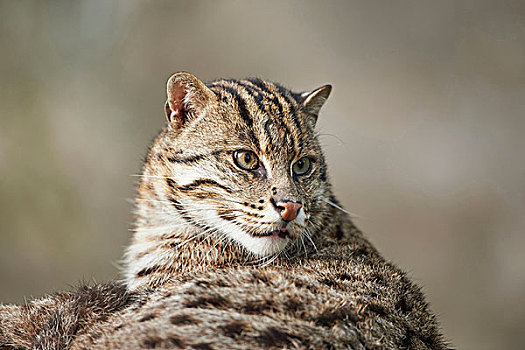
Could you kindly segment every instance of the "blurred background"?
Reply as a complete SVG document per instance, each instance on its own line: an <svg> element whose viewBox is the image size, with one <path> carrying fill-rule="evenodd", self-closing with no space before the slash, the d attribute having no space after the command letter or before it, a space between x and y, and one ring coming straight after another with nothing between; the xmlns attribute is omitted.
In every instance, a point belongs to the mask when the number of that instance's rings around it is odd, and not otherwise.
<svg viewBox="0 0 525 350"><path fill-rule="evenodd" d="M164 124L165 81L174 71L187 70L204 79L255 76L280 82L297 90L308 90L329 82L335 87L318 123L337 194L347 209L359 215L357 223L381 252L408 272L423 287L448 339L460 349L511 349L523 344L525 315L525 2L519 1L135 1L0 1L0 302L17 302L69 287L81 279L100 281L119 277L117 266L128 239L135 182L147 145Z"/></svg>

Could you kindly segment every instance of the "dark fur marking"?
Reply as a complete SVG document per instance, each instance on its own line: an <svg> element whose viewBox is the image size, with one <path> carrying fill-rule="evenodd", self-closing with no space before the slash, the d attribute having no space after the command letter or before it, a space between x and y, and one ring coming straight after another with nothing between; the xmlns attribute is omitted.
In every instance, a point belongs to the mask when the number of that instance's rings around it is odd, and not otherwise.
<svg viewBox="0 0 525 350"><path fill-rule="evenodd" d="M388 314L388 310L383 306L376 303L371 303L367 305L367 310L369 310L374 313L381 316L385 316Z"/></svg>
<svg viewBox="0 0 525 350"><path fill-rule="evenodd" d="M142 346L145 348L154 348L161 347L163 343L163 339L159 337L148 337L142 342Z"/></svg>
<svg viewBox="0 0 525 350"><path fill-rule="evenodd" d="M385 280L384 276L377 272L376 272L371 276L373 279L373 281L379 284L385 285L388 284L388 281Z"/></svg>
<svg viewBox="0 0 525 350"><path fill-rule="evenodd" d="M260 149L260 145L256 136L253 131L253 121L247 108L246 103L237 90L232 87L226 86L220 86L223 90L227 92L232 96L236 103L239 110L239 114L247 126L247 130L249 134L249 136L252 140L257 148Z"/></svg>
<svg viewBox="0 0 525 350"><path fill-rule="evenodd" d="M140 321L138 322L143 322L154 319L155 317L155 315L154 314L151 314L144 316L138 320Z"/></svg>
<svg viewBox="0 0 525 350"><path fill-rule="evenodd" d="M297 117L296 100L292 101L289 97L289 91L280 85L278 84L274 84L277 89L281 95L287 102L290 107L290 111L289 112L292 119L298 131L304 130L303 129L298 118ZM300 140L299 148L302 148L302 140Z"/></svg>
<svg viewBox="0 0 525 350"><path fill-rule="evenodd" d="M240 81L236 81L236 84L244 89L247 95L249 95L255 102L260 112L265 113L267 112L266 108L264 104L264 95L256 88L250 85Z"/></svg>
<svg viewBox="0 0 525 350"><path fill-rule="evenodd" d="M180 211L184 211L184 207L182 205L179 201L172 197L170 197L169 200L175 208L176 210Z"/></svg>
<svg viewBox="0 0 525 350"><path fill-rule="evenodd" d="M267 119L264 124L264 130L268 139L271 140L272 140L272 136L273 134L271 130L270 129L270 124L274 123L273 122L272 119ZM277 146L272 142L269 143L268 152L273 153L277 153Z"/></svg>
<svg viewBox="0 0 525 350"><path fill-rule="evenodd" d="M291 312L296 312L303 309L303 304L298 301L299 300L290 299L284 302L284 306Z"/></svg>
<svg viewBox="0 0 525 350"><path fill-rule="evenodd" d="M350 275L345 273L341 273L336 275L337 277L338 278L342 280L347 280L351 281L355 279Z"/></svg>
<svg viewBox="0 0 525 350"><path fill-rule="evenodd" d="M336 281L325 278L324 278L319 281L320 282L331 288L333 287L337 287L338 285L338 283Z"/></svg>
<svg viewBox="0 0 525 350"><path fill-rule="evenodd" d="M221 218L222 219L226 221L230 221L230 222L235 220L236 218L236 216L232 214L223 213L225 214L220 214L222 215Z"/></svg>
<svg viewBox="0 0 525 350"><path fill-rule="evenodd" d="M419 339L424 343L431 348L437 348L440 341L440 336L438 335L434 329L429 331L431 333L429 334L425 334L419 335Z"/></svg>
<svg viewBox="0 0 525 350"><path fill-rule="evenodd" d="M335 325L339 321L356 323L360 321L360 318L355 311L349 307L343 307L341 308L336 308L327 310L323 312L316 316L314 316L312 320L318 325L324 327L331 327Z"/></svg>
<svg viewBox="0 0 525 350"><path fill-rule="evenodd" d="M190 191L195 189L202 185L208 185L221 188L229 192L233 191L229 188L213 180L209 179L197 179L191 183L183 186L180 186L178 189L182 191Z"/></svg>
<svg viewBox="0 0 525 350"><path fill-rule="evenodd" d="M213 349L209 343L199 343L197 344L193 344L192 347L193 349L200 350L213 350Z"/></svg>
<svg viewBox="0 0 525 350"><path fill-rule="evenodd" d="M305 285L304 284L302 281L298 280L294 280L294 284L297 288L301 288Z"/></svg>
<svg viewBox="0 0 525 350"><path fill-rule="evenodd" d="M167 184L170 189L175 190L176 190L177 186L176 182L172 179L171 178L167 178L166 181Z"/></svg>
<svg viewBox="0 0 525 350"><path fill-rule="evenodd" d="M200 321L196 319L189 315L175 315L170 317L170 323L174 325L195 325L200 323Z"/></svg>
<svg viewBox="0 0 525 350"><path fill-rule="evenodd" d="M272 83L279 92L282 98L285 100L288 107L288 114L294 123L296 127L298 138L298 148L300 151L303 147L303 141L300 136L303 129L296 115L296 108L292 101L288 98L287 94L287 90L278 84ZM284 123L284 118L282 118L281 121L282 126L285 128L285 134L292 136L290 129L286 123ZM293 141L292 142L292 146L294 146Z"/></svg>
<svg viewBox="0 0 525 350"><path fill-rule="evenodd" d="M250 82L255 85L263 91L266 95L269 101L273 103L277 107L280 118L273 118L279 121L280 129L284 129L284 134L292 136L292 134L288 126L284 121L284 107L277 97L279 94L286 102L288 111L291 115L291 117L296 125L299 133L302 129L300 124L295 115L296 109L294 104L290 100L287 96L286 91L283 87L277 84L265 82L259 79L251 79ZM299 137L299 149L302 149L303 145L303 141ZM268 88L267 84L274 88L274 89L278 91L272 91ZM265 124L265 130L268 134L268 131ZM295 148L292 139L292 148ZM269 133L270 137L273 134Z"/></svg>
<svg viewBox="0 0 525 350"><path fill-rule="evenodd" d="M278 110L279 115L282 116L284 112L283 106L275 95L275 92L270 91L270 89L268 88L263 80L256 78L252 79L247 80L253 84L257 87L265 94L266 98L276 106Z"/></svg>
<svg viewBox="0 0 525 350"><path fill-rule="evenodd" d="M192 300L186 301L184 305L189 308L195 308L214 307L220 309L224 309L229 308L231 304L229 300L220 295L212 295L210 296L202 297Z"/></svg>
<svg viewBox="0 0 525 350"><path fill-rule="evenodd" d="M242 310L244 312L248 314L259 314L262 312L267 311L271 311L276 309L274 302L271 300L251 300L253 301L248 301L243 305Z"/></svg>
<svg viewBox="0 0 525 350"><path fill-rule="evenodd" d="M241 210L240 209L238 210L237 211L242 213L248 216L254 217L257 218L263 218L264 216L260 214L255 213L251 213L247 211Z"/></svg>
<svg viewBox="0 0 525 350"><path fill-rule="evenodd" d="M353 251L352 251L351 255L354 257L360 257L367 256L367 252L366 248L362 247L360 247Z"/></svg>
<svg viewBox="0 0 525 350"><path fill-rule="evenodd" d="M184 158L169 157L166 159L170 162L175 163L183 163L185 164L197 162L201 160L205 159L211 156L215 156L220 154L224 151L221 150L217 150L207 154L201 154L188 157Z"/></svg>
<svg viewBox="0 0 525 350"><path fill-rule="evenodd" d="M139 271L136 275L138 277L143 277L151 274L155 272L156 272L162 268L162 266L156 265L154 266L145 268Z"/></svg>
<svg viewBox="0 0 525 350"><path fill-rule="evenodd" d="M341 226L342 225L338 225L336 228L336 239L339 240L343 238L344 234L343 230Z"/></svg>
<svg viewBox="0 0 525 350"><path fill-rule="evenodd" d="M407 328L405 337L402 342L402 348L409 349L413 348L412 347L412 339L415 335L415 333L409 328Z"/></svg>
<svg viewBox="0 0 525 350"><path fill-rule="evenodd" d="M292 340L302 340L302 338L284 331L278 329L274 327L268 327L266 330L262 331L260 335L256 339L263 345L269 347L276 346L274 347L281 346L285 346L292 345Z"/></svg>
<svg viewBox="0 0 525 350"><path fill-rule="evenodd" d="M224 335L231 338L235 338L239 336L248 328L248 324L244 322L240 321L233 321L221 327L222 331Z"/></svg>
<svg viewBox="0 0 525 350"><path fill-rule="evenodd" d="M319 177L322 182L326 182L327 180L327 174L326 169L327 168L323 167L320 170L320 175Z"/></svg>
<svg viewBox="0 0 525 350"><path fill-rule="evenodd" d="M409 304L406 296L402 295L396 304L396 308L400 310L403 313L407 313L411 311L412 309L412 308Z"/></svg>
<svg viewBox="0 0 525 350"><path fill-rule="evenodd" d="M171 347L184 348L186 345L185 341L177 336L172 335L167 337L166 342L165 342L168 347Z"/></svg>
<svg viewBox="0 0 525 350"><path fill-rule="evenodd" d="M270 282L270 280L267 275L258 271L253 271L252 274L253 277L253 281L258 282L266 283L266 284Z"/></svg>

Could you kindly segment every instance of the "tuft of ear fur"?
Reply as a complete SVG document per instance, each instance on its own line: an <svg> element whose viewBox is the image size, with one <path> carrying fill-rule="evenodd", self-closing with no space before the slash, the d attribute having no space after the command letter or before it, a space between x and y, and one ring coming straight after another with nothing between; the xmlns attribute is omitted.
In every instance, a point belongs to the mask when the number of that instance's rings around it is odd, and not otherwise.
<svg viewBox="0 0 525 350"><path fill-rule="evenodd" d="M310 92L301 93L301 95L304 99L302 105L305 110L309 116L309 118L313 126L316 123L318 116L320 110L329 96L332 89L332 85L325 85Z"/></svg>
<svg viewBox="0 0 525 350"><path fill-rule="evenodd" d="M179 128L196 116L200 114L204 108L212 102L216 100L216 96L208 87L195 76L187 72L179 72L172 75L167 82L167 99L165 107L166 116L171 125L175 128Z"/></svg>

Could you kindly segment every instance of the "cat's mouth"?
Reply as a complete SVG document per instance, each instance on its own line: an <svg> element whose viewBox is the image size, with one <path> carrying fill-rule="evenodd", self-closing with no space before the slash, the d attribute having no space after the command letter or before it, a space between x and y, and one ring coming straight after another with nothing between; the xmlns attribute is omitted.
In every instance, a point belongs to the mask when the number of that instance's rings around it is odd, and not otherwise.
<svg viewBox="0 0 525 350"><path fill-rule="evenodd" d="M288 230L284 227L282 227L282 228L264 233L259 234L255 234L252 236L257 237L266 237L281 238L285 238L289 236L289 234Z"/></svg>

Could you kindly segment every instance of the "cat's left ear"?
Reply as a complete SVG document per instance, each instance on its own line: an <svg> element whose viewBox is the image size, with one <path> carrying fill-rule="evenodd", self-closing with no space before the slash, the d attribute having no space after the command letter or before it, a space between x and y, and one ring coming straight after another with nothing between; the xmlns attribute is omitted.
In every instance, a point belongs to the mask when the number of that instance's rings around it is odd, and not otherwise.
<svg viewBox="0 0 525 350"><path fill-rule="evenodd" d="M199 115L207 106L216 100L215 94L202 82L196 77L190 73L186 72L179 72L172 75L167 82L167 100L165 106L165 110L168 121L173 128L179 129Z"/></svg>
<svg viewBox="0 0 525 350"><path fill-rule="evenodd" d="M320 110L329 96L332 89L332 85L326 85L309 92L305 92L300 95L303 99L302 105L305 110L309 116L309 118L313 125L316 123L318 116Z"/></svg>

